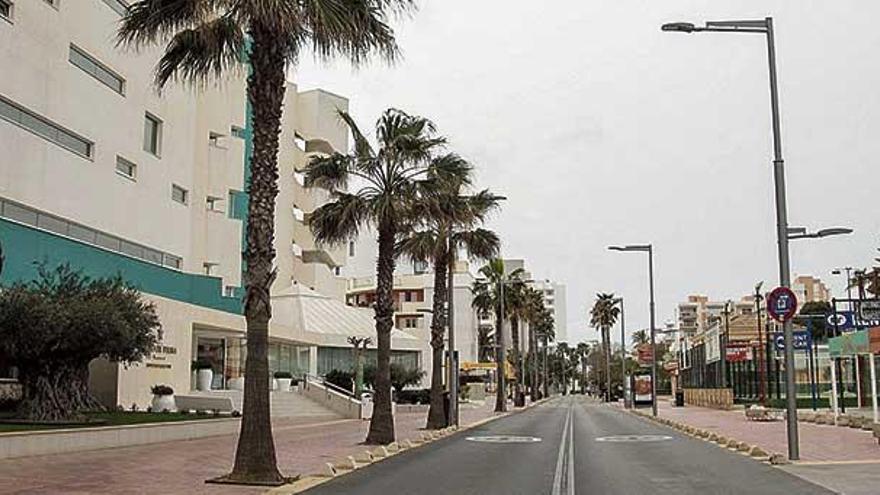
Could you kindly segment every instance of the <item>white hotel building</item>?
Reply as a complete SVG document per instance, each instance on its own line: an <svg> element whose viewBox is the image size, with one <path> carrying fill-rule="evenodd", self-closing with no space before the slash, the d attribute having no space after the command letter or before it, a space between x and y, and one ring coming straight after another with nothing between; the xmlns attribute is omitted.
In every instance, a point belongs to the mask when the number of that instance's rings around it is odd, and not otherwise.
<svg viewBox="0 0 880 495"><path fill-rule="evenodd" d="M121 0L0 0L0 240L7 259L0 283L34 279L36 262L67 263L91 276L122 275L155 303L163 328L162 346L142 364L126 369L114 363L93 362L92 389L107 405L147 404L151 384L168 383L180 392L191 389L190 362L198 357L214 362L214 388L225 388L236 382L243 370L245 321L241 314L243 225L247 209L246 185L251 136L244 72L202 91L172 84L159 94L152 85L152 72L160 50L136 52L115 47L114 35L125 5ZM374 333L372 311L345 306L346 281L339 273L347 258L345 250L318 247L304 221L308 213L328 199L326 190L304 188L297 170L314 154L348 150L348 135L334 112L348 107L347 99L321 90L300 92L290 83L286 96L279 158L280 186L276 217L277 279L273 288L270 364L271 369L318 374L349 365L348 336ZM397 359L419 364L424 346L419 339L395 330L393 344ZM15 372L0 361L0 377Z"/></svg>

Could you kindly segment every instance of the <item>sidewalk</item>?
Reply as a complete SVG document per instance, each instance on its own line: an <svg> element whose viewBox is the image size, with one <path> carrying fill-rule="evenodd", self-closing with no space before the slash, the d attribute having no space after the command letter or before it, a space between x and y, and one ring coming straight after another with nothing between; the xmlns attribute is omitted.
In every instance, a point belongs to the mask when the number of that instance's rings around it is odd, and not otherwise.
<svg viewBox="0 0 880 495"><path fill-rule="evenodd" d="M726 411L693 406L673 407L668 401L662 400L658 402L658 415L663 417L754 445L758 445L767 452L787 453L786 421L763 422L747 421L743 410ZM830 425L818 425L811 423L799 422L799 434L800 462L880 461L880 447L870 431L866 431Z"/></svg>
<svg viewBox="0 0 880 495"><path fill-rule="evenodd" d="M257 494L265 492L267 488L204 484L204 480L225 474L231 469L236 445L236 434L192 440L67 454L33 457L0 461L0 494L150 494ZM322 472L326 464L371 448L360 444L366 436L369 421L316 417L276 422L273 428L279 467L286 476L312 474ZM402 413L397 415L396 432L398 440L418 437L426 419L426 413ZM484 404L463 405L460 412L460 424L467 425L493 416L494 401L487 400Z"/></svg>

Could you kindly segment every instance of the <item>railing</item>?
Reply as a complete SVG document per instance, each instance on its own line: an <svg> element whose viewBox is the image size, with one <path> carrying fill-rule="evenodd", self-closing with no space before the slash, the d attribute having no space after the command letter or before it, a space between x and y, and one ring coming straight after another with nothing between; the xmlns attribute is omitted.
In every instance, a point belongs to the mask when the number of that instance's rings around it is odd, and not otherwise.
<svg viewBox="0 0 880 495"><path fill-rule="evenodd" d="M339 414L345 417L356 419L363 419L365 410L363 402L353 397L354 394L344 388L328 382L324 378L312 375L305 374L303 382L302 393L311 399L321 404Z"/></svg>

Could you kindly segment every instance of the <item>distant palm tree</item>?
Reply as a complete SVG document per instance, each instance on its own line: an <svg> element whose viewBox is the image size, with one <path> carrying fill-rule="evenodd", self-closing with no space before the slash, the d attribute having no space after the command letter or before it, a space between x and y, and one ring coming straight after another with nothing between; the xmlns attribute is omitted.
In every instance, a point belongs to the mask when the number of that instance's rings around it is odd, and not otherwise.
<svg viewBox="0 0 880 495"><path fill-rule="evenodd" d="M538 327L545 310L544 298L542 292L532 288L528 288L526 292L526 320L528 324L528 365L527 367L529 379L529 395L533 401L540 397L540 392L537 388L539 380L538 375Z"/></svg>
<svg viewBox="0 0 880 495"><path fill-rule="evenodd" d="M577 344L576 349L578 360L581 366L581 373L580 378L581 392L582 394L586 393L587 377L587 359L591 349L587 343L582 342Z"/></svg>
<svg viewBox="0 0 880 495"><path fill-rule="evenodd" d="M353 239L366 228L374 226L378 234L377 279L375 310L377 341L377 364L374 391L375 403L366 444L387 444L395 440L391 400L390 358L394 308L392 299L393 279L399 239L412 228L412 212L420 190L419 179L427 179L436 151L445 143L445 139L436 135L435 127L429 120L390 108L382 114L375 127L379 147L375 150L347 112L340 112L340 116L349 128L354 140L354 150L349 154L338 153L313 159L304 170L306 187L323 187L330 191L332 200L315 210L309 217L309 224L318 242L336 246ZM346 192L352 180L360 182L355 193Z"/></svg>
<svg viewBox="0 0 880 495"><path fill-rule="evenodd" d="M631 339L632 343L636 345L645 344L649 343L650 340L648 331L644 329L635 332L631 335Z"/></svg>
<svg viewBox="0 0 880 495"><path fill-rule="evenodd" d="M521 269L517 269L505 276L505 270L503 260L497 258L491 260L478 271L484 280L475 282L472 291L474 295L472 305L477 310L487 313L492 312L495 316L495 332L494 341L496 345L495 359L496 363L496 399L495 412L503 412L507 410L506 401L505 379L506 363L506 344L503 329L503 322L509 313L507 306L512 303L509 287L511 281L515 282L521 280L525 272ZM503 305L501 296L504 292Z"/></svg>
<svg viewBox="0 0 880 495"><path fill-rule="evenodd" d="M590 325L600 330L604 355L605 355L605 397L606 401L611 401L610 353L611 354L610 330L615 324L620 313L620 308L616 305L614 293L599 293L590 312Z"/></svg>
<svg viewBox="0 0 880 495"><path fill-rule="evenodd" d="M174 79L202 85L210 79L232 74L243 75L242 61L245 54L249 62L247 95L253 114L253 154L251 159L246 230L246 246L243 256L245 295L243 303L247 329L247 357L245 368L244 409L233 471L225 478L229 481L281 484L284 480L277 467L269 410L268 329L271 313L269 292L276 275L273 265L275 256L274 243L275 202L278 191L277 153L287 72L309 48L320 58L331 59L341 55L357 65L376 53L388 60L395 59L398 51L393 31L386 21L388 13L414 8L413 0L361 0L341 3L337 0L286 1L246 0L141 0L132 3L122 21L118 35L120 44L141 48L162 43L166 47L156 67L155 84L161 88Z"/></svg>
<svg viewBox="0 0 880 495"><path fill-rule="evenodd" d="M540 341L542 350L540 367L542 371L540 379L542 387L542 396L547 397L549 394L549 384L548 351L549 343L555 340L554 322L553 313L545 307L538 316L534 324L534 333L537 340Z"/></svg>
<svg viewBox="0 0 880 495"><path fill-rule="evenodd" d="M511 365L513 366L515 378L514 387L514 407L521 407L525 406L523 386L524 379L523 358L524 353L521 335L522 324L527 320L530 314L530 302L528 296L528 287L523 283L513 283L505 287L505 292L509 299L504 302L507 315L511 323L512 352L510 358Z"/></svg>
<svg viewBox="0 0 880 495"><path fill-rule="evenodd" d="M400 242L400 251L414 261L432 262L434 269L434 280L433 313L431 325L432 369L427 429L438 429L447 426L443 396L443 356L446 321L446 302L454 293L454 287L448 287L448 281L453 272L456 253L463 249L471 259L488 259L498 255L500 243L497 233L478 227L492 210L498 208L500 198L485 190L471 195L464 194L464 188L470 184L471 167L459 157L449 154L434 159L426 181L414 206L414 221L418 227Z"/></svg>

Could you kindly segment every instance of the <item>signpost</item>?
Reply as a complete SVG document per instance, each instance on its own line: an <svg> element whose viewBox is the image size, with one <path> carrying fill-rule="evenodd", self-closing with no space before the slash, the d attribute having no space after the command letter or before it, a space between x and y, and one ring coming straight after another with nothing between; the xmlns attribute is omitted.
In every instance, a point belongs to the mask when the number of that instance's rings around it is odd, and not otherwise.
<svg viewBox="0 0 880 495"><path fill-rule="evenodd" d="M776 287L767 297L767 309L770 316L778 322L783 323L791 319L795 314L797 310L797 299L793 291L787 287Z"/></svg>

